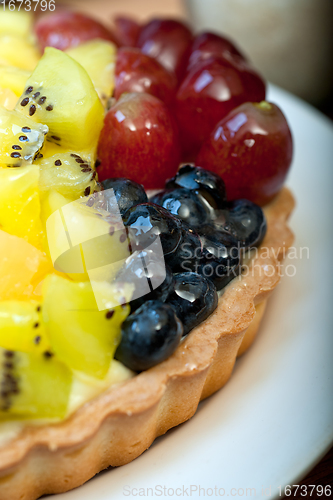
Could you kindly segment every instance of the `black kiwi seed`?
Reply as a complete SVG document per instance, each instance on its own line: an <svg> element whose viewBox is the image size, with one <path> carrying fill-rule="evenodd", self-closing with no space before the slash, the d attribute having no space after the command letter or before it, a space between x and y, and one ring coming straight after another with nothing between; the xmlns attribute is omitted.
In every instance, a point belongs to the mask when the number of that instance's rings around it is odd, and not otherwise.
<svg viewBox="0 0 333 500"><path fill-rule="evenodd" d="M14 365L12 362L6 361L8 362L4 362L3 365L3 367L9 369L13 369Z"/></svg>
<svg viewBox="0 0 333 500"><path fill-rule="evenodd" d="M110 310L105 314L106 318L106 319L110 319L112 318L114 314L114 310Z"/></svg>
<svg viewBox="0 0 333 500"><path fill-rule="evenodd" d="M45 109L48 111L52 111L53 109L53 105L48 105Z"/></svg>
<svg viewBox="0 0 333 500"><path fill-rule="evenodd" d="M36 98L40 95L40 92L35 92L37 93L33 94L33 96L31 97Z"/></svg>
<svg viewBox="0 0 333 500"><path fill-rule="evenodd" d="M29 140L27 136L23 135L19 137L19 139L21 142L25 142L28 141L29 143Z"/></svg>
<svg viewBox="0 0 333 500"><path fill-rule="evenodd" d="M20 104L24 107L25 106L28 104L30 99L27 97L23 99Z"/></svg>
<svg viewBox="0 0 333 500"><path fill-rule="evenodd" d="M90 186L86 187L84 191L84 195L87 196L90 194L90 187L88 187Z"/></svg>
<svg viewBox="0 0 333 500"><path fill-rule="evenodd" d="M126 242L124 241L128 238L127 237L126 233L122 233L119 238L120 243Z"/></svg>
<svg viewBox="0 0 333 500"><path fill-rule="evenodd" d="M32 92L33 91L33 87L31 86L30 86L26 89L25 93L28 94Z"/></svg>
<svg viewBox="0 0 333 500"><path fill-rule="evenodd" d="M78 158L75 159L76 162L80 164L84 163L84 160L83 159L78 157Z"/></svg>
<svg viewBox="0 0 333 500"><path fill-rule="evenodd" d="M54 139L54 140L59 142L60 140L61 142L61 138L57 136L52 135L51 138Z"/></svg>
<svg viewBox="0 0 333 500"><path fill-rule="evenodd" d="M22 148L18 145L12 145L12 149L17 150L22 150Z"/></svg>
<svg viewBox="0 0 333 500"><path fill-rule="evenodd" d="M89 166L88 168L83 168L81 171L84 173L92 171L91 170L91 169Z"/></svg>
<svg viewBox="0 0 333 500"><path fill-rule="evenodd" d="M46 98L46 96L43 96L39 99L38 104L43 104L45 102Z"/></svg>
<svg viewBox="0 0 333 500"><path fill-rule="evenodd" d="M31 132L31 128L27 126L23 126L25 127L22 127L21 131L25 133L29 133Z"/></svg>
<svg viewBox="0 0 333 500"><path fill-rule="evenodd" d="M89 207L92 207L94 204L94 200L95 199L91 198L87 201L86 205Z"/></svg>
<svg viewBox="0 0 333 500"><path fill-rule="evenodd" d="M62 163L59 159L54 162L55 166L61 166L62 164Z"/></svg>
<svg viewBox="0 0 333 500"><path fill-rule="evenodd" d="M97 174L97 173L95 170L92 175L92 179L95 179Z"/></svg>
<svg viewBox="0 0 333 500"><path fill-rule="evenodd" d="M38 328L40 325L37 321L33 326L33 328Z"/></svg>
<svg viewBox="0 0 333 500"><path fill-rule="evenodd" d="M78 155L73 153L69 155L74 158L79 158L80 159L82 158Z"/></svg>
<svg viewBox="0 0 333 500"><path fill-rule="evenodd" d="M29 115L32 116L35 114L36 110L36 106L33 104L32 104L29 109Z"/></svg>
<svg viewBox="0 0 333 500"><path fill-rule="evenodd" d="M34 342L37 346L39 344L41 340L41 335L40 337L39 335L34 338Z"/></svg>
<svg viewBox="0 0 333 500"><path fill-rule="evenodd" d="M101 162L99 159L96 159L95 164L95 168L98 168L100 166Z"/></svg>
<svg viewBox="0 0 333 500"><path fill-rule="evenodd" d="M49 351L46 351L43 353L45 358L48 359L52 358L54 355L53 353Z"/></svg>
<svg viewBox="0 0 333 500"><path fill-rule="evenodd" d="M14 357L14 351L7 350L4 352L4 356L10 359Z"/></svg>
<svg viewBox="0 0 333 500"><path fill-rule="evenodd" d="M12 152L10 156L13 158L21 158L21 154L19 153Z"/></svg>
<svg viewBox="0 0 333 500"><path fill-rule="evenodd" d="M112 237L113 233L114 235L115 229L112 225L109 229L109 233Z"/></svg>
<svg viewBox="0 0 333 500"><path fill-rule="evenodd" d="M37 306L36 311L39 312L41 311L41 306Z"/></svg>

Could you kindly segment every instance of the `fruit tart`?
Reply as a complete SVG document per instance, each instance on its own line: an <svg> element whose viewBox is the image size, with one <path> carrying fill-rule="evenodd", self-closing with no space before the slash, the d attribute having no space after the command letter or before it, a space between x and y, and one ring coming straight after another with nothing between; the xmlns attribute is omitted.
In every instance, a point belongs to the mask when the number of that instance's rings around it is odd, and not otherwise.
<svg viewBox="0 0 333 500"><path fill-rule="evenodd" d="M0 498L11 500L34 500L45 494L65 492L84 483L104 468L126 464L145 451L156 437L193 416L200 401L221 388L230 377L237 357L244 353L253 342L269 296L280 280L280 262L294 239L286 222L295 204L291 192L283 186L292 158L292 138L286 119L278 106L265 100L265 82L232 42L212 32L195 35L181 21L155 19L142 25L128 18L116 18L113 30L81 14L62 11L35 20L26 12L5 10L0 21L0 198Z"/></svg>

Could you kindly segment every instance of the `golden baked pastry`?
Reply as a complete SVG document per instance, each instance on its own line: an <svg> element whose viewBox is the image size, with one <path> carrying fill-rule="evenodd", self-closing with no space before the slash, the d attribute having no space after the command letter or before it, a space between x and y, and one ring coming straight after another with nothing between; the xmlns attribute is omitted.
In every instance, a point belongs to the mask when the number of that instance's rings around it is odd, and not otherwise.
<svg viewBox="0 0 333 500"><path fill-rule="evenodd" d="M15 437L0 448L0 498L8 500L34 500L44 494L65 492L80 485L108 466L118 466L128 463L146 450L156 437L193 416L200 401L209 396L222 387L230 377L237 356L244 353L254 340L269 296L280 280L280 262L293 241L293 235L286 222L294 206L293 196L287 188L283 188L276 198L264 208L268 227L266 236L256 255L251 262L249 271L229 283L219 301L218 307L212 315L188 335L169 359L123 383L116 385L83 406L70 417L61 423L32 427L27 426Z"/></svg>

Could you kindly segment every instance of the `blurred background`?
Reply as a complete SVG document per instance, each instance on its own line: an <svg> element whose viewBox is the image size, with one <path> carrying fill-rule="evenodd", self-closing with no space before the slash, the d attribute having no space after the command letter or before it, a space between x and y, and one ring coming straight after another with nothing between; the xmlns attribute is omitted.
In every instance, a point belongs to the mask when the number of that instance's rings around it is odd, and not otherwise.
<svg viewBox="0 0 333 500"><path fill-rule="evenodd" d="M209 30L223 33L236 41L243 51L267 79L304 99L314 105L333 118L333 0L169 0L167 2L160 0L80 0L58 0L56 4L58 8L62 3L90 14L109 24L114 14L128 14L143 22L152 16L178 17L189 21L196 31Z"/></svg>

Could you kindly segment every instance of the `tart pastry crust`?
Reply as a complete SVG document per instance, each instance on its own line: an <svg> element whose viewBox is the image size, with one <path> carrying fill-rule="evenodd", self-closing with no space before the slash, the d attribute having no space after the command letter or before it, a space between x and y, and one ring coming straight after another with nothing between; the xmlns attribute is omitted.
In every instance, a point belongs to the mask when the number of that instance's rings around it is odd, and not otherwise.
<svg viewBox="0 0 333 500"><path fill-rule="evenodd" d="M268 226L267 234L254 259L248 272L233 280L226 288L219 301L218 307L210 317L189 334L170 358L164 362L116 386L87 403L62 423L33 427L26 427L12 440L0 449L0 498L8 500L34 500L44 494L64 492L79 486L108 466L119 466L127 463L139 456L150 446L156 437L193 416L200 401L209 396L222 387L230 377L237 356L244 353L254 340L264 311L267 299L280 280L280 263L293 241L293 235L287 225L287 220L294 206L293 196L285 187L274 200L264 208Z"/></svg>

